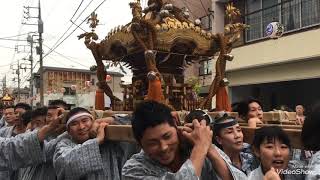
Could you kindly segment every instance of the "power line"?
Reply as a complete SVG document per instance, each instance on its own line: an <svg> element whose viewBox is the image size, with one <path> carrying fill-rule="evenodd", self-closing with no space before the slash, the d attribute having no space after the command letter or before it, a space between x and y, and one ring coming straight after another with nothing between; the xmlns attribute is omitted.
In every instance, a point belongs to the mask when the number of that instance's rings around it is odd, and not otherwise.
<svg viewBox="0 0 320 180"><path fill-rule="evenodd" d="M69 19L72 20L75 15L78 11L82 4L84 0L82 0L79 5L78 7L71 18Z"/></svg>
<svg viewBox="0 0 320 180"><path fill-rule="evenodd" d="M11 41L27 41L25 40L15 39L5 38L0 38L0 40Z"/></svg>
<svg viewBox="0 0 320 180"><path fill-rule="evenodd" d="M0 65L0 67L4 67L12 65L13 63L19 61L17 60L10 63L11 64Z"/></svg>
<svg viewBox="0 0 320 180"><path fill-rule="evenodd" d="M88 66L82 64L74 60L73 60L70 58L54 50L52 51L54 52L58 55L70 61L82 66L88 68ZM50 48L46 45L43 45L48 48Z"/></svg>
<svg viewBox="0 0 320 180"><path fill-rule="evenodd" d="M29 34L27 33L22 34L14 35L12 36L0 37L0 39L6 39L20 36Z"/></svg>
<svg viewBox="0 0 320 180"><path fill-rule="evenodd" d="M44 57L48 56L46 55L49 54L50 54L52 49L54 49L57 45L60 40L64 37L71 28L73 25L73 23L67 28L67 29L54 44L52 47L53 48L49 48L50 50ZM87 5L80 13L75 20L76 21L78 20L83 13L90 5L93 1L94 0L91 0ZM73 22L72 19L73 17L69 20L72 22Z"/></svg>
<svg viewBox="0 0 320 180"><path fill-rule="evenodd" d="M23 24L22 23L24 18L23 17L22 15L20 26L18 32L18 37L17 35L18 39L19 40L20 35L22 30L22 26ZM12 62L9 64L13 64L16 54L16 51L14 51L10 62ZM18 42L17 40L15 46L17 46L19 41ZM10 70L9 68L7 72L6 73L7 75Z"/></svg>
<svg viewBox="0 0 320 180"><path fill-rule="evenodd" d="M44 57L45 57L53 51L62 44L65 40L69 38L73 33L74 32L79 28L77 26L70 34L61 41L58 45L51 49L52 50L48 52ZM89 18L93 11L94 12L107 0L103 0L89 15L81 22L79 26L81 25Z"/></svg>
<svg viewBox="0 0 320 180"><path fill-rule="evenodd" d="M183 0L185 1L189 4L190 4L192 8L195 8L200 11L203 11L203 7L200 5L198 4L200 3L196 3L192 0ZM196 15L195 18L198 18ZM205 12L206 14L206 11Z"/></svg>
<svg viewBox="0 0 320 180"><path fill-rule="evenodd" d="M189 6L188 5L186 1L187 0L182 0L182 1L190 13L193 17L193 18L197 18L193 13Z"/></svg>
<svg viewBox="0 0 320 180"><path fill-rule="evenodd" d="M33 69L35 69L35 68L39 63L39 61L38 61L34 64Z"/></svg>
<svg viewBox="0 0 320 180"><path fill-rule="evenodd" d="M15 48L11 47L4 46L0 45L0 48L13 49L15 50ZM0 65L0 67L1 67L1 66Z"/></svg>
<svg viewBox="0 0 320 180"><path fill-rule="evenodd" d="M56 61L58 61L50 56L48 56L48 58L53 60ZM60 61L60 63L64 66L70 66L66 64L65 64ZM60 60L59 58L58 60Z"/></svg>
<svg viewBox="0 0 320 180"><path fill-rule="evenodd" d="M31 78L31 73L29 72L28 74L24 76L24 78L21 83L22 84L24 84L27 80L28 82L28 78L30 78ZM29 76L30 76L30 77L29 77Z"/></svg>
<svg viewBox="0 0 320 180"><path fill-rule="evenodd" d="M207 9L205 8L203 3L202 0L200 0L201 5L204 10L204 12L208 15L209 14Z"/></svg>

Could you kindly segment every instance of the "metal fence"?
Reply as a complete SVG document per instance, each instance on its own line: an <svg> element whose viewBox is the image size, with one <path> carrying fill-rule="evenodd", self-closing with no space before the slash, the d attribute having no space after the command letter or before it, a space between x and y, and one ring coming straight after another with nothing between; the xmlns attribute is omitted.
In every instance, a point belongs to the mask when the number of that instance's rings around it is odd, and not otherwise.
<svg viewBox="0 0 320 180"><path fill-rule="evenodd" d="M264 8L245 15L244 19L246 24L250 26L250 28L246 30L245 37L246 42L248 42L265 38L266 36L265 30L268 24L274 21L279 22L284 25L285 29L285 33L295 31L313 26L320 24L320 0L288 0L272 6Z"/></svg>

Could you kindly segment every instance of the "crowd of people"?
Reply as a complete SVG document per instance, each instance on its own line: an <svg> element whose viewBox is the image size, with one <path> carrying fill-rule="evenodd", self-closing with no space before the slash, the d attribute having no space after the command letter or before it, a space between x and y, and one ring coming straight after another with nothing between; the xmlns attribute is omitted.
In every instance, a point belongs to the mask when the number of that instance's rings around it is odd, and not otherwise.
<svg viewBox="0 0 320 180"><path fill-rule="evenodd" d="M233 109L234 112L238 112L239 118L241 120L243 120L247 122L249 127L257 127L257 124L264 124L263 119L263 108L262 104L259 100L252 98L248 98L248 99L235 103ZM296 118L295 116L295 124L298 125L303 125L306 117L305 114L305 109L303 105L299 104L295 107ZM288 112L293 112L292 110L285 105L281 105L279 109L280 110L274 109L274 111L281 111L285 116L285 118L288 118Z"/></svg>
<svg viewBox="0 0 320 180"><path fill-rule="evenodd" d="M302 125L301 139L304 144L303 152L312 152L310 156L299 159L293 157L293 149L288 136L281 126L263 126L256 130L251 144L244 143L244 135L237 119L225 114L213 120L205 111L199 110L192 111L185 117L183 125L169 106L155 101L145 101L137 105L132 115L127 117L114 116L94 120L92 114L86 109L79 107L73 108L66 114L67 104L61 100L51 101L48 107L40 107L33 110L28 104L19 103L14 106L2 107L3 113L0 123L0 180L32 180L79 179L98 180L103 179L118 180L138 180L142 179L159 180L197 179L250 180L283 180L302 179L311 180L320 179L320 143L318 137L320 130L320 105L315 106L307 117L303 114L304 108L300 105L296 106L297 122ZM250 127L254 127L263 122L263 114L261 102L252 99L237 105L238 116L246 121ZM131 124L133 133L136 143L107 140L105 128L113 124Z"/></svg>

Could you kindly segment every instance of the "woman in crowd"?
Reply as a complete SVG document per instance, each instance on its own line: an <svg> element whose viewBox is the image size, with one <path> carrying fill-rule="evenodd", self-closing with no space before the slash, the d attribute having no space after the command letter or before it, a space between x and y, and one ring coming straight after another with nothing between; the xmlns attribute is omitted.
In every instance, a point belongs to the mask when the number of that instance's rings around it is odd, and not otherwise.
<svg viewBox="0 0 320 180"><path fill-rule="evenodd" d="M258 167L258 162L255 158L251 152L249 144L243 142L243 134L241 128L235 118L231 117L226 114L214 121L214 123L210 116L205 112L201 110L193 110L186 116L185 121L187 123L191 123L195 119L200 120L206 120L208 126L210 124L212 127L214 134L213 143L218 147L228 156L228 163L233 165L247 175L253 170Z"/></svg>
<svg viewBox="0 0 320 180"><path fill-rule="evenodd" d="M263 124L263 114L262 105L259 100L253 99L249 99L239 103L236 108L236 110L238 113L240 118L248 122L248 126L251 127L256 127L257 124Z"/></svg>
<svg viewBox="0 0 320 180"><path fill-rule="evenodd" d="M274 180L280 179L285 180L303 180L304 178L303 173L291 173L295 169L289 165L291 145L290 147L290 140L287 134L283 131L281 127L277 126L266 126L256 130L254 138L253 143L252 142L254 152L257 157L260 161L260 165L258 168L251 172L248 179L251 180L263 180L263 176L267 176L271 174L276 177L270 178Z"/></svg>
<svg viewBox="0 0 320 180"><path fill-rule="evenodd" d="M318 105L314 106L310 114L306 119L303 125L301 137L302 137L302 141L306 150L310 150L315 151L315 154L313 154L311 159L310 159L308 167L310 173L306 176L306 180L315 180L320 178L320 141L319 137L320 133L320 104L316 104Z"/></svg>
<svg viewBox="0 0 320 180"><path fill-rule="evenodd" d="M215 144L223 150L228 156L233 165L243 172L247 175L253 170L257 168L259 163L252 153L250 149L250 145L243 142L243 134L240 126L237 121L233 117L227 116L223 116L215 121L213 128L214 132Z"/></svg>

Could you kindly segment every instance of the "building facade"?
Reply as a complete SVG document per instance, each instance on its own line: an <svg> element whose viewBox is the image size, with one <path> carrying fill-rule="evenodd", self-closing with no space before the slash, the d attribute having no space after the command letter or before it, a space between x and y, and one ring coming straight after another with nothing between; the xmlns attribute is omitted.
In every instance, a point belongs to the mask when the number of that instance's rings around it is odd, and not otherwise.
<svg viewBox="0 0 320 180"><path fill-rule="evenodd" d="M215 11L215 6L213 6L214 0L203 0L199 1L187 0L177 0L173 2L177 6L183 9L188 9L190 16L190 20L200 19L202 28L208 31L214 31L213 25L214 21L213 22ZM198 83L201 87L198 92L200 96L207 96L209 87L211 84L213 79L212 78L214 64L215 60L205 58L199 63L193 64L187 68L186 68L184 73L185 81L186 83L192 79L197 79Z"/></svg>
<svg viewBox="0 0 320 180"><path fill-rule="evenodd" d="M251 96L260 99L263 103L265 110L271 110L285 104L293 109L296 104L302 104L308 107L316 101L320 99L319 93L320 87L320 47L317 42L320 40L320 0L291 0L287 1L279 0L243 0L237 1L236 6L241 10L243 17L241 21L250 26L243 34L241 42L233 49L232 53L235 57L233 62L227 63L227 68L226 75L230 82L230 86L229 91L232 98L232 102L236 102L246 97ZM284 33L279 39L272 39L267 36L265 30L267 25L272 22L280 22L284 27Z"/></svg>
<svg viewBox="0 0 320 180"><path fill-rule="evenodd" d="M94 107L95 101L95 97L96 87L95 85L98 81L96 73L89 70L81 69L64 68L52 67L44 67L43 70L44 75L43 79L44 83L44 104L48 105L51 100L60 99L64 100L71 106ZM108 83L110 87L114 93L114 95L121 99L123 98L122 91L120 86L123 75L121 73L109 71L106 78ZM110 99L105 95L105 102L106 107L110 107ZM37 92L36 102L39 102L39 88L37 88ZM34 84L37 85L37 83Z"/></svg>
<svg viewBox="0 0 320 180"><path fill-rule="evenodd" d="M308 107L320 99L318 93L320 90L320 46L317 45L320 39L320 0L241 0L232 2L241 11L242 17L238 20L250 26L242 35L241 39L233 48L232 53L235 57L233 61L227 63L226 76L230 82L229 89L229 93L232 103L237 102L249 97L253 97L261 100L265 110L271 110L281 105L286 105L292 108L297 104L302 104ZM225 5L230 1L224 0L201 0L206 8L202 8L201 1L182 0L177 3L181 7L189 8L194 16L201 19L202 26L208 28L214 33L222 33L224 30L225 20ZM185 77L198 77L199 83L203 86L202 90L205 95L211 82L215 74L214 64L216 59L211 60L205 60L199 64L194 64L185 71ZM284 27L284 33L279 39L270 39L265 32L267 25L272 22L280 22Z"/></svg>

